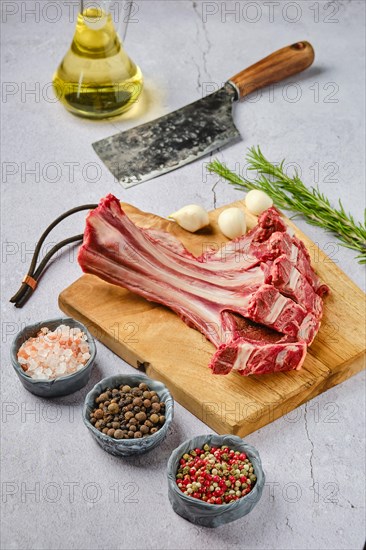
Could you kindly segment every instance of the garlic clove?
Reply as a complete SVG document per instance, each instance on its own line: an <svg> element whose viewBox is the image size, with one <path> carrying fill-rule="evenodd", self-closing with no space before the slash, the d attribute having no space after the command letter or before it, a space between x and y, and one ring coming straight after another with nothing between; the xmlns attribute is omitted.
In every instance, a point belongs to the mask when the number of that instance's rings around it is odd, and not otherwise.
<svg viewBox="0 0 366 550"><path fill-rule="evenodd" d="M247 193L245 200L245 203L247 208L252 214L259 215L269 208L273 206L273 200L264 191L260 190L252 190Z"/></svg>
<svg viewBox="0 0 366 550"><path fill-rule="evenodd" d="M219 227L221 231L227 238L232 239L240 236L244 234L246 230L246 221L244 212L240 209L236 207L232 207L227 209L226 209L219 215L218 222Z"/></svg>
<svg viewBox="0 0 366 550"><path fill-rule="evenodd" d="M183 207L179 210L171 214L168 218L174 220L179 226L188 231L193 233L206 226L209 225L209 217L207 211L198 205L192 204Z"/></svg>

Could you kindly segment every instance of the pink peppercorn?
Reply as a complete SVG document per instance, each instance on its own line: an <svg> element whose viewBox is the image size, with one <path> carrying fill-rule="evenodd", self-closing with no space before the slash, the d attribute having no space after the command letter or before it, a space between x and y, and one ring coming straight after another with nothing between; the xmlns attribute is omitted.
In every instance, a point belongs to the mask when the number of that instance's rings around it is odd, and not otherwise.
<svg viewBox="0 0 366 550"><path fill-rule="evenodd" d="M187 453L180 459L177 474L177 486L186 494L191 497L213 504L226 504L235 501L249 493L255 485L256 479L254 473L250 475L251 484L243 490L239 489L236 483L246 483L248 480L247 476L239 474L239 472L252 466L245 453L240 453L226 447L218 448L205 445L204 449L197 448ZM212 461L212 454L215 458L215 462Z"/></svg>

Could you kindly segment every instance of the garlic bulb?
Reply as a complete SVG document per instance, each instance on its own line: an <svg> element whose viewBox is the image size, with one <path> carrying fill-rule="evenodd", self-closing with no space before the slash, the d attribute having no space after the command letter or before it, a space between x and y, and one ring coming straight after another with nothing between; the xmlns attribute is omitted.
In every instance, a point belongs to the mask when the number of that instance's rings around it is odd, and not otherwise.
<svg viewBox="0 0 366 550"><path fill-rule="evenodd" d="M252 190L247 193L245 200L245 204L248 209L252 214L259 215L273 205L273 201L264 191L258 190Z"/></svg>
<svg viewBox="0 0 366 550"><path fill-rule="evenodd" d="M225 210L219 215L218 222L219 227L221 231L224 235L230 239L233 239L244 234L246 230L246 221L244 212L240 209L236 207L232 207Z"/></svg>
<svg viewBox="0 0 366 550"><path fill-rule="evenodd" d="M177 222L179 226L188 231L193 233L206 226L209 225L209 217L207 211L198 205L192 204L183 207L179 210L168 216L169 219L173 219Z"/></svg>

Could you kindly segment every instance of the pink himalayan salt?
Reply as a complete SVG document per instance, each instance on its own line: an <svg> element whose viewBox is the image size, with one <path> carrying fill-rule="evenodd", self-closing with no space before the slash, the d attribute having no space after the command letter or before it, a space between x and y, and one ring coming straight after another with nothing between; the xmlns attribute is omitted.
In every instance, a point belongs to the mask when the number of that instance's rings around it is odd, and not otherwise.
<svg viewBox="0 0 366 550"><path fill-rule="evenodd" d="M86 334L80 329L76 327L74 328L64 325L59 325L54 331L50 331L46 326L42 328L36 337L32 337L25 341L18 351L17 358L24 371L34 379L51 380L62 376L66 376L82 369L90 358L89 347Z"/></svg>

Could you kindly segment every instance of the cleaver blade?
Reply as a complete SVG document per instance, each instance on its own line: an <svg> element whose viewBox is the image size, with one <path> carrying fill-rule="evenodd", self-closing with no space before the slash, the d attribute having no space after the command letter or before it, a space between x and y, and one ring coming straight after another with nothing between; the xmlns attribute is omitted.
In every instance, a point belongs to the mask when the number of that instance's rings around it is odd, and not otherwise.
<svg viewBox="0 0 366 550"><path fill-rule="evenodd" d="M94 143L93 148L117 180L126 188L171 171L193 161L230 142L241 135L234 124L232 116L232 104L237 96L237 90L228 82L224 87L209 95L184 107L159 118Z"/></svg>
<svg viewBox="0 0 366 550"><path fill-rule="evenodd" d="M118 181L126 188L168 172L187 164L232 141L240 136L232 118L232 103L259 89L294 75L308 68L314 60L314 50L309 42L302 41L280 49L235 75L219 90L195 102L162 117L94 143L93 148Z"/></svg>

